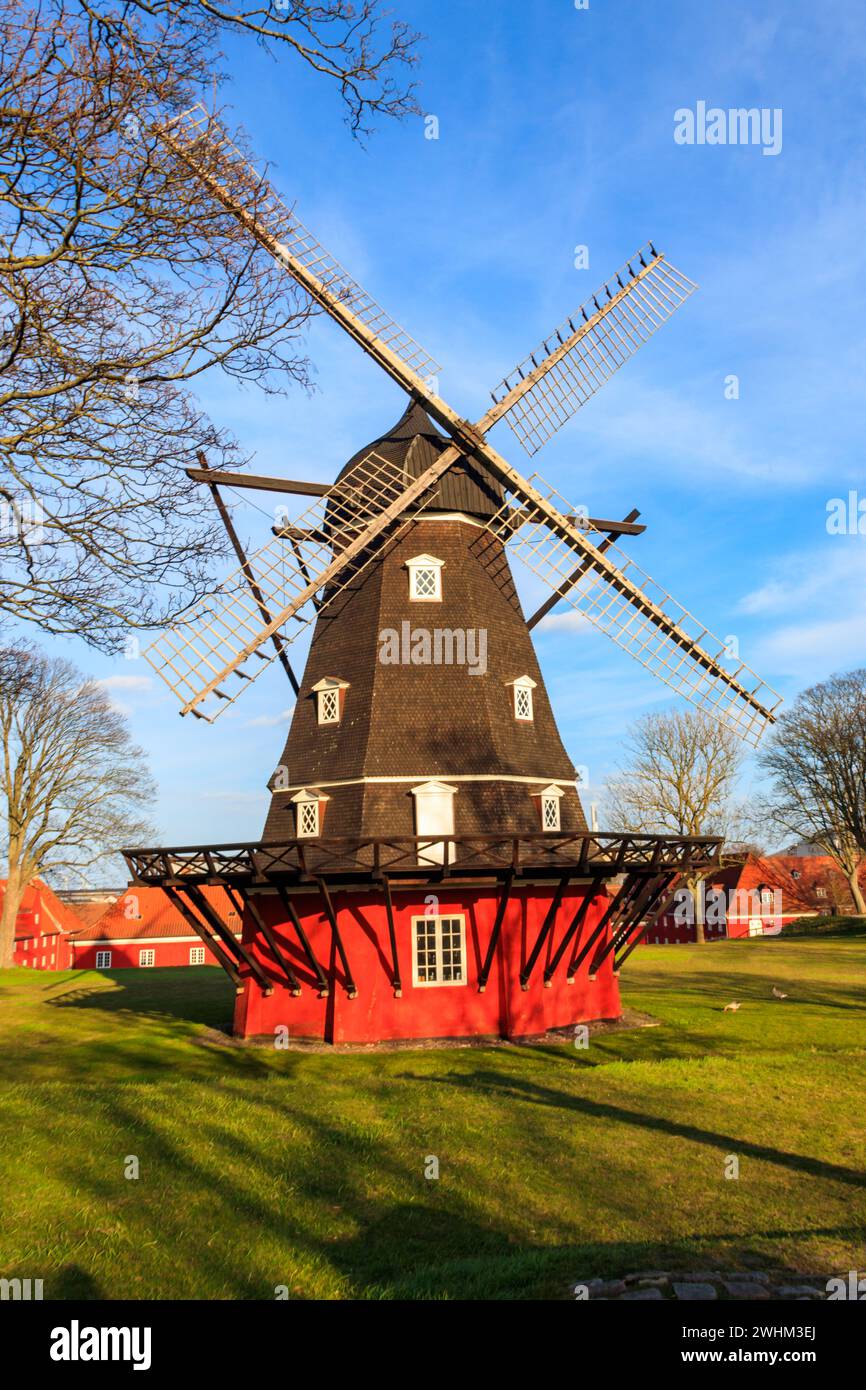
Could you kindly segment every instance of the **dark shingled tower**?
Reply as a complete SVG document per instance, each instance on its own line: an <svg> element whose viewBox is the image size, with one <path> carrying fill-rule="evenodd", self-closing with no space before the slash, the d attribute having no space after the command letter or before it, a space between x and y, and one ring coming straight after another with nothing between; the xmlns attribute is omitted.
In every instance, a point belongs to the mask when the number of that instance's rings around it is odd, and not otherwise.
<svg viewBox="0 0 866 1390"><path fill-rule="evenodd" d="M575 770L561 741L502 543L483 528L503 502L499 484L477 464L464 459L443 476L432 499L409 527L385 550L382 562L366 566L318 618L286 746L271 783L272 802L262 838L273 841L296 835L297 793L321 794L322 831L327 836L402 836L426 833L428 827L419 825L414 790L435 782L453 792L453 833L530 833L542 830L540 792L557 790L563 832L587 828L575 783ZM372 450L402 467L408 480L421 474L448 444L419 405L412 403L391 431L357 454L342 471L341 478ZM412 601L407 562L420 555L441 561L441 602ZM411 633L421 629L442 634L441 664L415 664L404 660L412 645ZM318 723L316 687L323 681L337 681L342 692L340 722ZM525 677L531 681L532 719L517 719L513 682ZM388 639L402 647L399 664L384 663Z"/></svg>

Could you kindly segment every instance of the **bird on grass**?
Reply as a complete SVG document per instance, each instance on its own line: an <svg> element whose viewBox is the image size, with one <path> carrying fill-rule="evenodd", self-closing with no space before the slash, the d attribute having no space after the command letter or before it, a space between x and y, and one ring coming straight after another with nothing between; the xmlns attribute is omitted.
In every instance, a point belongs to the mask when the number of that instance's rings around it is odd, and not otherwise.
<svg viewBox="0 0 866 1390"><path fill-rule="evenodd" d="M781 991L774 985L772 989L772 994L775 999L783 1000L789 997L787 993Z"/></svg>
<svg viewBox="0 0 866 1390"><path fill-rule="evenodd" d="M733 1011L737 1011L741 1007L739 1002L734 1001L729 1003L724 1006L723 1012Z"/></svg>

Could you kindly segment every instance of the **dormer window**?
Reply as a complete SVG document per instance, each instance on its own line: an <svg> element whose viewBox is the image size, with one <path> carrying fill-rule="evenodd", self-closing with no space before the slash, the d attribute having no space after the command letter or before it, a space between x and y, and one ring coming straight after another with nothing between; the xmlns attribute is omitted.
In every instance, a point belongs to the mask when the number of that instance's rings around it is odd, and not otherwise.
<svg viewBox="0 0 866 1390"><path fill-rule="evenodd" d="M317 789L304 788L291 798L295 806L296 828L296 838L315 838L321 834L325 805L329 799L324 793Z"/></svg>
<svg viewBox="0 0 866 1390"><path fill-rule="evenodd" d="M317 721L319 725L340 723L342 716L346 690L350 684L335 677L325 677L312 687L312 693L316 696Z"/></svg>
<svg viewBox="0 0 866 1390"><path fill-rule="evenodd" d="M442 569L445 562L433 556L424 554L405 561L409 576L409 596L411 601L420 602L442 602Z"/></svg>
<svg viewBox="0 0 866 1390"><path fill-rule="evenodd" d="M555 785L551 785L531 794L536 804L542 831L549 832L559 832L561 828L561 800L564 794L561 788Z"/></svg>
<svg viewBox="0 0 866 1390"><path fill-rule="evenodd" d="M513 691L513 713L516 720L522 722L532 722L534 718L534 709L533 692L537 684L529 675L524 675L508 683Z"/></svg>

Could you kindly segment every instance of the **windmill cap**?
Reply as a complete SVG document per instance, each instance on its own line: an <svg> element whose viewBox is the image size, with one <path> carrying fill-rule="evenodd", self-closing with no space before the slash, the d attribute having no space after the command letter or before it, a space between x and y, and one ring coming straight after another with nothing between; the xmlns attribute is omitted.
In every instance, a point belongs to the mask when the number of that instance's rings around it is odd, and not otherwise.
<svg viewBox="0 0 866 1390"><path fill-rule="evenodd" d="M356 453L343 468L337 478L338 483L373 450L391 463L403 466L407 484L429 468L450 444L448 438L439 431L419 402L411 400L401 416L391 429ZM427 507L428 511L464 512L474 516L491 517L500 509L504 500L500 485L482 465L461 457L439 480L436 495Z"/></svg>

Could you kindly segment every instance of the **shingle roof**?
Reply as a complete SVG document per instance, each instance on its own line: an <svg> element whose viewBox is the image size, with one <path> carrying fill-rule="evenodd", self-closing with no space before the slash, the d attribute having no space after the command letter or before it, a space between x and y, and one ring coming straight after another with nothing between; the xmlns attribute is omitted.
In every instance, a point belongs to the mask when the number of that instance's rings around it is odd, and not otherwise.
<svg viewBox="0 0 866 1390"><path fill-rule="evenodd" d="M340 472L339 481L373 450L392 463L402 464L407 482L421 475L450 444L450 440L440 433L420 404L411 401L403 414L391 429L355 454ZM487 517L494 515L502 505L503 497L501 486L483 466L471 460L460 458L439 481L436 493L428 509L456 511Z"/></svg>

